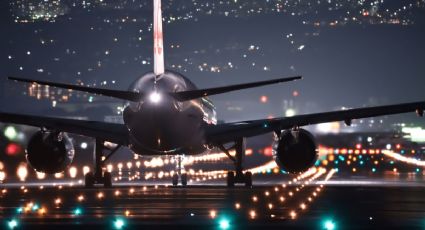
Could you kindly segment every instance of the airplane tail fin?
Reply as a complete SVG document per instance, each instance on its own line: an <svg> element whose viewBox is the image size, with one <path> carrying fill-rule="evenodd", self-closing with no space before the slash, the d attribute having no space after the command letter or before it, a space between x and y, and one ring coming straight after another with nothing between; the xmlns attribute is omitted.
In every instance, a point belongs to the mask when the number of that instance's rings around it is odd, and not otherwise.
<svg viewBox="0 0 425 230"><path fill-rule="evenodd" d="M161 0L153 0L154 2L154 12L153 29L154 35L153 33L154 43L153 51L154 53L154 72L156 76L159 76L165 73L164 51L163 38L162 17Z"/></svg>

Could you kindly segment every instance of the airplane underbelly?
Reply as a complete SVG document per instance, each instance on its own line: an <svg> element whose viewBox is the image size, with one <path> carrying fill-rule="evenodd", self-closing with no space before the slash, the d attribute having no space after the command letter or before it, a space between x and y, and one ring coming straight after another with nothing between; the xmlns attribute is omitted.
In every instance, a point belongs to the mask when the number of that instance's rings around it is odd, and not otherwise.
<svg viewBox="0 0 425 230"><path fill-rule="evenodd" d="M202 118L200 118L195 114L176 112L177 111L157 112L151 112L139 113L137 116L138 122L133 123L130 132L130 141L132 150L141 155L156 155L195 154L203 153L206 149L204 145L204 135L201 126Z"/></svg>

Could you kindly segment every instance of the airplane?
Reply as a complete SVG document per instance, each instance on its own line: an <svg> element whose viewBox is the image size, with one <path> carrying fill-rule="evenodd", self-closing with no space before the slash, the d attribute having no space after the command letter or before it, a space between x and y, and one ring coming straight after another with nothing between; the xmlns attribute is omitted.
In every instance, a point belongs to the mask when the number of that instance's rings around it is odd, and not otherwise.
<svg viewBox="0 0 425 230"><path fill-rule="evenodd" d="M9 77L10 80L85 92L129 101L123 112L124 124L67 119L0 112L0 122L28 125L40 128L29 141L26 150L27 161L37 171L51 174L64 171L71 163L76 153L67 132L95 138L94 170L85 174L85 186L90 188L97 184L102 184L106 187L112 187L111 173L105 171L105 162L122 147L128 148L138 155L175 156L202 154L216 148L223 151L234 164L236 170L227 172L227 186L232 187L236 184L243 184L248 187L252 186L252 174L248 171L244 172L243 166L246 138L274 132L273 156L278 166L284 171L296 174L304 172L314 165L318 155L314 135L301 127L321 123L343 121L349 127L354 119L413 112L422 117L425 109L425 102L417 102L301 115L296 116L254 120L217 124L217 117L214 105L208 97L233 91L298 80L300 76L219 87L199 89L187 78L179 73L165 69L164 55L161 0L153 0L154 16L153 24L154 54L153 72L148 72L133 83L131 90L113 90L14 77ZM187 174L179 170L172 176L172 185L177 186L179 181L183 186L187 186ZM112 148L104 146L106 142L116 143L116 147ZM235 150L235 154L231 155L229 150Z"/></svg>

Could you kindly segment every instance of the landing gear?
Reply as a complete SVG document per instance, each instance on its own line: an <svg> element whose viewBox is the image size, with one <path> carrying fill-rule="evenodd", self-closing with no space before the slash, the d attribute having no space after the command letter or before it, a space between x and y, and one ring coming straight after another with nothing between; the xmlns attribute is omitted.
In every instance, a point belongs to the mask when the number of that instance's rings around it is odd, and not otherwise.
<svg viewBox="0 0 425 230"><path fill-rule="evenodd" d="M112 176L110 172L104 172L103 181L103 183L105 188L109 188L112 187Z"/></svg>
<svg viewBox="0 0 425 230"><path fill-rule="evenodd" d="M187 173L182 173L184 167L182 164L183 156L178 156L176 157L177 163L176 172L177 173L173 174L172 181L173 186L177 186L180 178L181 185L184 187L187 186L187 181L188 177Z"/></svg>
<svg viewBox="0 0 425 230"><path fill-rule="evenodd" d="M94 186L95 181L94 174L90 172L89 172L85 174L85 187L89 188Z"/></svg>
<svg viewBox="0 0 425 230"><path fill-rule="evenodd" d="M245 184L246 187L252 187L252 173L250 172L241 173L239 174L232 171L229 171L227 174L227 186L230 187L234 187L236 183L240 183Z"/></svg>
<svg viewBox="0 0 425 230"><path fill-rule="evenodd" d="M184 173L182 174L181 175L181 182L182 186L185 186L183 187L187 186L187 175L188 174Z"/></svg>
<svg viewBox="0 0 425 230"><path fill-rule="evenodd" d="M117 147L111 150L109 154L105 158L104 154L104 150L107 149L104 145L104 141L100 140L96 140L96 144L94 154L94 174L93 172L89 172L85 174L85 186L86 188L90 188L94 187L95 184L103 184L105 188L113 187L112 186L112 176L110 172L104 171L105 162L118 150L121 146L118 145Z"/></svg>
<svg viewBox="0 0 425 230"><path fill-rule="evenodd" d="M220 146L220 149L225 152L228 157L234 162L235 166L235 172L231 171L230 170L227 174L227 186L230 187L234 187L235 184L240 183L245 184L246 187L251 187L252 185L252 173L248 171L244 173L242 164L243 162L243 157L245 153L245 139L241 139L236 141L235 140L235 145L231 148L227 149L223 146ZM231 156L228 150L233 148L237 151L235 157Z"/></svg>
<svg viewBox="0 0 425 230"><path fill-rule="evenodd" d="M234 187L235 183L235 173L233 171L229 171L228 173L227 171L227 186L230 187Z"/></svg>
<svg viewBox="0 0 425 230"><path fill-rule="evenodd" d="M173 186L177 186L178 185L178 181L179 177L177 174L173 174L172 181Z"/></svg>

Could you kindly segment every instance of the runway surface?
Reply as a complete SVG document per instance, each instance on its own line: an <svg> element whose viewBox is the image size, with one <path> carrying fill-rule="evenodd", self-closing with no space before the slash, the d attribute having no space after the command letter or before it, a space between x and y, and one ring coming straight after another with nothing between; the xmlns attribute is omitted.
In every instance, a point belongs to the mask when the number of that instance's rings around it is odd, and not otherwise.
<svg viewBox="0 0 425 230"><path fill-rule="evenodd" d="M322 180L313 180L308 176L295 182L291 181L275 183L275 185L258 185L251 188L242 187L226 188L223 180L207 185L195 185L184 187L153 186L140 184L122 185L109 189L100 187L89 189L78 186L69 187L68 185L56 186L47 185L40 187L40 184L26 187L2 185L0 204L0 218L2 222L2 228L27 229L36 227L46 229L92 229L96 227L104 229L181 229L252 229L264 228L273 229L291 228L306 229L361 229L369 228L374 229L423 229L425 225L425 189L420 180L412 181L400 180L400 184L394 183L388 185L385 180L370 179L368 184L340 183L343 178L328 181ZM415 186L404 186L413 182Z"/></svg>

